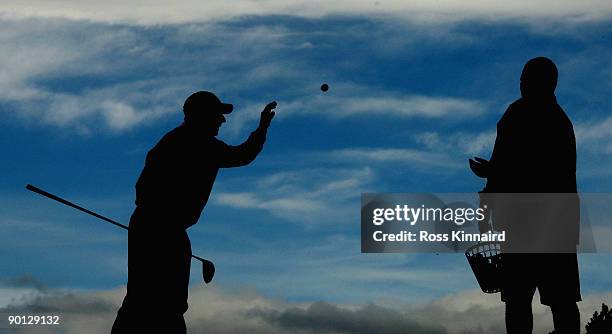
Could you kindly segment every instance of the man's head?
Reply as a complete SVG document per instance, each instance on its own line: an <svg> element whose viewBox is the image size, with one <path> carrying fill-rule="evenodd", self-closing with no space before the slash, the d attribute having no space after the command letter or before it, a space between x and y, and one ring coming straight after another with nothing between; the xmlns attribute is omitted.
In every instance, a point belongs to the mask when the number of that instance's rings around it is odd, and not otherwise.
<svg viewBox="0 0 612 334"><path fill-rule="evenodd" d="M222 103L213 93L206 91L199 91L189 96L186 100L183 107L185 124L191 127L198 129L206 134L217 135L221 124L225 122L224 114L229 114L233 109L233 105L231 104Z"/></svg>
<svg viewBox="0 0 612 334"><path fill-rule="evenodd" d="M543 57L538 57L530 60L526 63L523 69L520 80L521 96L532 98L547 97L554 94L557 83L558 73L556 65L549 58Z"/></svg>

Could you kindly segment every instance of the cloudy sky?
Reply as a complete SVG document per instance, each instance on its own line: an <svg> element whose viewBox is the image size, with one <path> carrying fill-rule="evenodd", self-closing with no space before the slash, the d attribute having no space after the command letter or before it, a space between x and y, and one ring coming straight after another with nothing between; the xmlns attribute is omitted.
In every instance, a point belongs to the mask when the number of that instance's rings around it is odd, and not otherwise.
<svg viewBox="0 0 612 334"><path fill-rule="evenodd" d="M473 192L484 186L467 169L467 158L476 155L488 157L495 137L495 124L509 103L518 98L518 79L524 62L540 54L554 59L560 70L557 98L573 121L578 140L578 187L585 192L612 192L612 117L609 112L612 83L612 4L608 1L517 1L500 3L488 1L206 1L186 1L170 6L163 1L54 1L3 1L0 7L0 61L0 141L4 156L0 169L0 309L13 310L42 307L69 315L65 331L78 333L85 323L91 331L108 332L126 281L126 233L25 191L25 183L32 183L126 223L133 209L134 185L147 152L165 132L181 123L181 103L194 90L209 89L236 106L218 137L229 143L239 144L256 125L259 112L269 100L280 103L263 152L249 167L221 171L200 223L189 230L194 252L217 262L217 276L212 286L202 288L199 269L193 270L188 321L193 333L203 326L229 332L321 332L338 333L397 332L450 333L500 331L504 312L496 296L481 296L463 255L361 254L359 240L359 197L361 192ZM581 273L585 315L591 313L603 300L612 303L612 254L581 255ZM549 312L538 308L537 326L543 331L551 330ZM325 95L318 88L324 81L331 86Z"/></svg>

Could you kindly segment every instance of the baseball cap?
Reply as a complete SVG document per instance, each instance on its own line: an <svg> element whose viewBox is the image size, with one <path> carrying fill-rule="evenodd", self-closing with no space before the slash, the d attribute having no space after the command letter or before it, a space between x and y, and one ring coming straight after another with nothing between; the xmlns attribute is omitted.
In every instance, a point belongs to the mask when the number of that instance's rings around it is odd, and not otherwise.
<svg viewBox="0 0 612 334"><path fill-rule="evenodd" d="M219 112L223 114L227 114L231 113L233 109L233 105L226 103L222 103L218 97L214 93L207 91L199 91L190 95L185 101L183 108L183 112L187 115L196 112Z"/></svg>

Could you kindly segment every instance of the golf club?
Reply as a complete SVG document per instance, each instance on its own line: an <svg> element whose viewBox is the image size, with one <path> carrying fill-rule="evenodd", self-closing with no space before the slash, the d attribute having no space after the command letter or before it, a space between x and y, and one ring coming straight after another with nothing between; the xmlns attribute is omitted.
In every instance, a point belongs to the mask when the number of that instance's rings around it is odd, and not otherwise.
<svg viewBox="0 0 612 334"><path fill-rule="evenodd" d="M123 229L128 230L128 226L117 222L94 212L84 208L69 201L47 192L41 189L30 184L26 184L26 189L27 189L38 194L54 200L63 204L69 206L98 218L114 225ZM215 272L215 268L214 263L210 261L195 255L191 254L191 257L196 259L202 262L202 268L203 278L206 283L210 283L214 276Z"/></svg>

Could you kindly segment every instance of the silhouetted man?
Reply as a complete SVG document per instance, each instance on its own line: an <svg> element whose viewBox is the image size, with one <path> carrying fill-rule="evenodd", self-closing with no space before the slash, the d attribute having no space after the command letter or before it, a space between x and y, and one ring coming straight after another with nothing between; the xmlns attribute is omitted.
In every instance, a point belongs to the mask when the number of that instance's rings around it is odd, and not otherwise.
<svg viewBox="0 0 612 334"><path fill-rule="evenodd" d="M232 111L234 106L221 102L212 92L200 91L189 96L183 106L184 122L168 133L148 152L144 168L136 184L136 208L130 220L128 238L128 281L127 292L112 329L112 333L186 333L186 328L183 316L188 307L187 300L191 254L191 248L186 229L197 222L208 199L219 168L227 168L248 165L263 148L268 127L275 114L276 101L268 104L262 112L258 128L240 146L230 146L216 138L220 127L226 120L224 115Z"/></svg>
<svg viewBox="0 0 612 334"><path fill-rule="evenodd" d="M528 61L522 72L520 82L521 98L510 105L497 125L497 136L490 162L480 158L470 161L470 166L476 175L488 178L484 193L506 193L492 198L493 224L497 230L506 230L509 245L502 245L502 299L506 304L506 327L508 333L531 333L533 325L531 304L536 288L540 291L541 303L551 307L555 329L555 333L580 333L580 315L576 302L581 300L576 249L578 243L579 213L576 179L576 145L572 123L563 110L557 103L554 92L557 84L557 68L549 58L539 57ZM536 250L538 254L529 253L525 250ZM522 193L515 196L507 193Z"/></svg>

